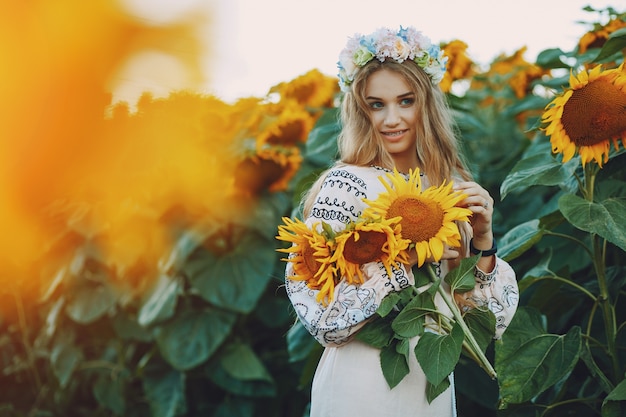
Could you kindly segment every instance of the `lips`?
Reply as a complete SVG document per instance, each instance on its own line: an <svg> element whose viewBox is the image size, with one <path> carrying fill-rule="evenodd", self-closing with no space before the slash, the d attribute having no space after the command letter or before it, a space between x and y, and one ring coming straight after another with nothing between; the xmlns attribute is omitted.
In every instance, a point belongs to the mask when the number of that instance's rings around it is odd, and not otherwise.
<svg viewBox="0 0 626 417"><path fill-rule="evenodd" d="M391 131L381 132L382 135L386 138L392 140L401 138L408 130L399 130L395 131Z"/></svg>

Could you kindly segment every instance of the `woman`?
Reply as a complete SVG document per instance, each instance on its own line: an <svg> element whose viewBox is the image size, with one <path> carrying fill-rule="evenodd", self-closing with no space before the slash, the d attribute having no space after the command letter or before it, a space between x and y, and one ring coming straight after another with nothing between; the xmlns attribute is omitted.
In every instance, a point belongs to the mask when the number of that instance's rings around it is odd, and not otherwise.
<svg viewBox="0 0 626 417"><path fill-rule="evenodd" d="M407 174L412 170L420 169L423 187L453 181L457 190L466 196L457 204L471 210L471 222L459 222L461 245L455 248L446 247L436 267L441 277L471 253L482 254L475 268L476 287L464 296L474 304L489 306L496 316L496 337L500 337L517 308L517 286L514 272L506 262L497 257L492 228L493 200L486 190L474 182L459 153L450 113L438 84L445 70L445 60L440 49L412 27L395 31L383 28L367 36L355 35L341 54L339 64L339 81L344 93L341 111L342 131L338 140L340 160L315 183L302 204L305 223L310 226L324 222L337 232L361 215L366 208L365 199L373 200L386 190L379 178L394 170ZM455 416L454 384L430 403L426 399L426 378L414 355L410 355L410 373L393 389L389 388L381 370L380 351L355 339L354 335L373 315L385 296L415 283L411 268L418 260L414 251L407 264L397 263L390 274L378 261L362 265L363 283L355 283L343 276L327 299L320 299L318 290L310 288L305 281L296 279L292 262L286 265L286 286L289 297L301 322L325 348L317 368L312 387L311 417L359 416L366 417ZM445 309L441 299L436 299L437 305ZM412 349L418 341L416 337L411 344Z"/></svg>

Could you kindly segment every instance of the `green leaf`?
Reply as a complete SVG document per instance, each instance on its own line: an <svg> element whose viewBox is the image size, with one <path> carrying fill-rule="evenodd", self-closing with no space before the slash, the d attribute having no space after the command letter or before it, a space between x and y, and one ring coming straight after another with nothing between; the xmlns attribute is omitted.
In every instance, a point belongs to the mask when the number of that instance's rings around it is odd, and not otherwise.
<svg viewBox="0 0 626 417"><path fill-rule="evenodd" d="M626 200L620 199L608 199L598 203L588 201L575 195L565 194L559 200L559 208L565 217L574 227L587 232L596 234L626 251L626 223L622 220L626 218Z"/></svg>
<svg viewBox="0 0 626 417"><path fill-rule="evenodd" d="M415 355L426 376L427 381L437 387L455 368L459 360L462 349L462 344L464 339L464 335L463 331L459 325L455 323L450 333L442 335L430 332L425 332L420 338L415 348Z"/></svg>
<svg viewBox="0 0 626 417"><path fill-rule="evenodd" d="M266 368L254 351L248 344L237 342L227 345L221 357L221 363L226 372L236 379L245 380L262 380L272 382L274 381Z"/></svg>
<svg viewBox="0 0 626 417"><path fill-rule="evenodd" d="M626 49L626 28L621 28L611 33L599 52L597 56L592 62L600 62Z"/></svg>
<svg viewBox="0 0 626 417"><path fill-rule="evenodd" d="M380 317L386 317L389 313L393 311L397 304L402 300L402 296L397 292L391 292L383 298L376 312Z"/></svg>
<svg viewBox="0 0 626 417"><path fill-rule="evenodd" d="M474 269L481 255L476 255L462 259L458 267L450 271L444 278L445 282L450 285L452 293L463 293L474 289L476 285L476 280L474 274Z"/></svg>
<svg viewBox="0 0 626 417"><path fill-rule="evenodd" d="M602 417L620 417L624 415L623 412L626 408L626 379L623 379L607 396L604 400L602 406Z"/></svg>
<svg viewBox="0 0 626 417"><path fill-rule="evenodd" d="M388 318L383 318L374 316L375 317L364 325L358 332L355 337L362 342L374 347L381 349L388 346L394 338L394 332L392 329L390 321Z"/></svg>
<svg viewBox="0 0 626 417"><path fill-rule="evenodd" d="M294 325L290 327L287 333L287 350L289 354L289 362L297 362L306 359L314 348L318 343L306 329L299 320Z"/></svg>
<svg viewBox="0 0 626 417"><path fill-rule="evenodd" d="M83 324L88 324L93 322L100 318L112 308L113 308L116 302L116 296L107 285L100 284L95 284L91 285L85 285L80 287L72 294L72 298L66 307L66 314L76 322Z"/></svg>
<svg viewBox="0 0 626 417"><path fill-rule="evenodd" d="M438 385L434 385L427 381L426 392L426 397L429 404L435 399L449 388L451 384L449 378L444 378Z"/></svg>
<svg viewBox="0 0 626 417"><path fill-rule="evenodd" d="M161 272L157 277L151 288L145 292L138 314L138 323L142 326L147 326L157 322L169 319L174 313L177 302L178 296L181 291L180 283L178 279L171 277Z"/></svg>
<svg viewBox="0 0 626 417"><path fill-rule="evenodd" d="M392 321L392 330L399 336L409 338L422 334L424 331L424 324L426 316L430 314L436 310L434 302L433 292L432 288L437 286L433 285L427 290L415 296L400 312Z"/></svg>
<svg viewBox="0 0 626 417"><path fill-rule="evenodd" d="M126 406L125 391L127 383L129 379L129 374L126 369L122 372L108 373L99 375L94 384L92 390L95 397L99 404L114 412L117 415L124 415Z"/></svg>
<svg viewBox="0 0 626 417"><path fill-rule="evenodd" d="M71 331L67 330L58 333L50 352L50 361L54 375L57 377L60 386L63 388L67 387L71 377L78 366L83 359L83 353L75 343L75 334Z"/></svg>
<svg viewBox="0 0 626 417"><path fill-rule="evenodd" d="M517 312L511 324L503 336L502 340L496 343L496 369L499 376L498 382L500 389L501 397L500 408L504 408L513 403L522 403L530 400L558 382L573 369L579 359L581 348L581 332L580 327L574 325L564 336L545 333L540 317L534 310L521 308Z"/></svg>
<svg viewBox="0 0 626 417"><path fill-rule="evenodd" d="M526 157L517 163L501 184L500 191L502 200L511 192L520 193L536 185L543 185L547 186L562 185L571 179L576 169L580 166L580 162L577 158L573 158L564 164L559 162L549 154L549 149L545 153L536 153Z"/></svg>
<svg viewBox="0 0 626 417"><path fill-rule="evenodd" d="M235 314L218 310L210 310L187 310L170 321L156 329L156 340L162 355L173 367L179 370L188 370L206 361L219 347L231 331L236 319Z"/></svg>
<svg viewBox="0 0 626 417"><path fill-rule="evenodd" d="M338 108L327 109L318 120L313 128L309 133L305 147L305 158L310 161L319 166L329 166L332 161L336 160L338 151L337 146L337 137L340 131L340 125L338 119Z"/></svg>
<svg viewBox="0 0 626 417"><path fill-rule="evenodd" d="M537 282L548 277L556 277L555 273L551 271L549 266L552 258L552 249L548 248L546 251L531 269L530 268L518 283L520 294L524 292L528 288Z"/></svg>
<svg viewBox="0 0 626 417"><path fill-rule="evenodd" d="M566 54L559 48L553 48L541 51L538 55L536 60L536 64L542 67L547 69L558 68L569 68L570 66L563 62L562 58Z"/></svg>
<svg viewBox="0 0 626 417"><path fill-rule="evenodd" d="M170 369L152 367L147 369L142 380L143 389L151 411L151 417L176 417L184 414L187 408L185 394L186 377L185 373Z"/></svg>
<svg viewBox="0 0 626 417"><path fill-rule="evenodd" d="M221 361L217 361L206 368L205 373L216 386L221 388L229 393L250 397L260 398L261 397L276 397L276 389L275 384L265 380L243 380L234 377L227 372L221 364Z"/></svg>
<svg viewBox="0 0 626 417"><path fill-rule="evenodd" d="M203 248L194 253L190 258L184 268L185 273L189 276L192 285L203 298L215 306L228 310L243 313L250 313L263 293L271 277L276 256L275 247L275 241L252 231L244 231L242 235L233 237L232 247L224 254L215 254Z"/></svg>
<svg viewBox="0 0 626 417"><path fill-rule="evenodd" d="M250 399L246 398L225 398L216 410L212 417L253 417L255 409L255 402Z"/></svg>
<svg viewBox="0 0 626 417"><path fill-rule="evenodd" d="M463 315L464 320L479 345L484 353L489 345L492 341L495 334L496 319L494 313L488 309L473 308Z"/></svg>
<svg viewBox="0 0 626 417"><path fill-rule="evenodd" d="M408 358L404 354L398 353L398 352L394 342L381 350L380 355L381 366L383 374L390 388L394 388L409 372Z"/></svg>
<svg viewBox="0 0 626 417"><path fill-rule="evenodd" d="M509 230L498 242L498 253L501 258L507 261L510 261L518 257L531 248L543 237L545 230L540 227L540 220L534 219L516 226Z"/></svg>

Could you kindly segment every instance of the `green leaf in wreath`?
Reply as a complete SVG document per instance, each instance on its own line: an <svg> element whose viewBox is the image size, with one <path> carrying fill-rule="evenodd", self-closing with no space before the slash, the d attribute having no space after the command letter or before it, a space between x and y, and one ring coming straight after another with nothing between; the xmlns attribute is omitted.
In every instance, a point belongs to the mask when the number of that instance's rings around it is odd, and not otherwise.
<svg viewBox="0 0 626 417"><path fill-rule="evenodd" d="M383 374L390 388L394 388L409 372L409 367L406 355L400 353L399 354L394 342L381 350L380 355L381 366Z"/></svg>
<svg viewBox="0 0 626 417"><path fill-rule="evenodd" d="M579 229L587 232L596 234L626 251L626 223L622 220L626 218L626 200L620 199L608 199L598 203L588 201L578 196L570 194L565 194L559 200L559 208L567 220L574 226Z"/></svg>
<svg viewBox="0 0 626 417"><path fill-rule="evenodd" d="M438 334L430 332L425 332L420 338L415 348L415 355L426 376L428 382L436 386L440 384L455 368L459 360L461 354L464 335L463 330L456 322L449 334Z"/></svg>

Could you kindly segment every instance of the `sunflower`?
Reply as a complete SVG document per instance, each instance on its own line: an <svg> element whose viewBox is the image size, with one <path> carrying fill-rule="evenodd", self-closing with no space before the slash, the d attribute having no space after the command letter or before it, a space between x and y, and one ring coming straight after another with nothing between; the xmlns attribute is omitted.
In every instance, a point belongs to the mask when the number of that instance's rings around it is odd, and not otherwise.
<svg viewBox="0 0 626 417"><path fill-rule="evenodd" d="M332 240L328 240L322 233L318 233L316 228L317 224L310 228L299 219L292 220L283 216L284 224L278 226L278 240L292 243L291 248L282 248L277 251L290 254L288 258L281 259L293 264L294 275L289 278L293 280L306 281L308 287L314 290L319 290L317 301L326 305L332 300L337 278L336 269L331 262L332 252Z"/></svg>
<svg viewBox="0 0 626 417"><path fill-rule="evenodd" d="M344 277L348 283L362 284L364 281L360 265L376 261L381 261L385 267L389 276L392 276L391 267L397 262L408 263L406 250L411 242L401 237L398 219L368 219L360 218L355 222L351 223L340 233L335 236L335 250L331 261L335 262L340 275Z"/></svg>
<svg viewBox="0 0 626 417"><path fill-rule="evenodd" d="M626 74L623 63L618 68L602 71L600 64L588 72L583 70L576 76L570 74L570 88L547 105L542 117L542 122L549 124L543 129L550 138L553 153L563 153L563 162L569 161L578 149L583 166L594 159L600 167L609 160L610 142L612 141L616 150L620 149L618 141L622 140L622 145L626 144Z"/></svg>
<svg viewBox="0 0 626 417"><path fill-rule="evenodd" d="M460 246L460 233L456 221L468 221L472 211L466 208L454 207L457 203L465 198L465 194L452 190L453 182L445 183L438 187L432 186L422 191L422 187L419 169L410 171L408 180L394 168L393 173L387 173L385 178L379 178L386 189L387 193L381 193L376 200L364 200L370 206L365 209L363 215L374 218L378 216L388 220L400 217L399 221L402 237L410 240L418 256L418 267L422 266L427 258L432 258L435 262L441 259L445 245L456 247Z"/></svg>

